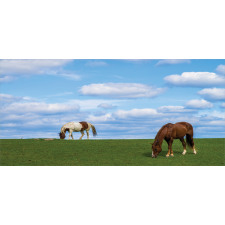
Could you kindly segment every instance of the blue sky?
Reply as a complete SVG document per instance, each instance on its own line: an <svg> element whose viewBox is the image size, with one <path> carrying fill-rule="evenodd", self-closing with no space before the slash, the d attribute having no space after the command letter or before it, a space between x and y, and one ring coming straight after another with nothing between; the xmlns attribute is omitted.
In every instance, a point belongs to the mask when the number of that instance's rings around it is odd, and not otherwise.
<svg viewBox="0 0 225 225"><path fill-rule="evenodd" d="M0 60L1 133L0 138L34 138L47 137L58 138L58 133L62 125L70 121L87 121L93 123L96 127L99 139L130 138L154 138L159 128L166 123L184 121L190 122L194 127L195 137L202 138L223 138L225 133L225 60L189 60L185 59L173 60L165 59L155 60L108 60L104 59L82 60L7 60ZM81 134L77 133L74 137L78 138Z"/></svg>

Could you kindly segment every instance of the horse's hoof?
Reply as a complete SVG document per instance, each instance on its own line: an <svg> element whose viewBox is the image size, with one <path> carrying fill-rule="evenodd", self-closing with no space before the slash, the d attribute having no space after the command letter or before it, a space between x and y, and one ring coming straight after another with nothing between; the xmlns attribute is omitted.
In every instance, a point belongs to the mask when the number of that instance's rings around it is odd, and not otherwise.
<svg viewBox="0 0 225 225"><path fill-rule="evenodd" d="M169 156L170 155L166 155L167 159Z"/></svg>
<svg viewBox="0 0 225 225"><path fill-rule="evenodd" d="M175 155L171 154L172 157L175 157L173 156Z"/></svg>

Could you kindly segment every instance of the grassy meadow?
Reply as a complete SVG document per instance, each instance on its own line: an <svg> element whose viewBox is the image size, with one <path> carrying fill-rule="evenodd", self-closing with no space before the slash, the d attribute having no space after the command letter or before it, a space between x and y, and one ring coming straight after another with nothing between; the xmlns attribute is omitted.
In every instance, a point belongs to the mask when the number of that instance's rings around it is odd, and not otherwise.
<svg viewBox="0 0 225 225"><path fill-rule="evenodd" d="M173 144L174 157L165 158L167 151L167 143L163 141L163 150L156 159L151 157L151 143L153 140L146 139L96 140L61 140L57 139L47 141L43 139L0 139L0 165L3 166L223 166L225 161L225 139L195 139L195 143L197 151L197 155L193 154L191 149L188 149L185 156L182 155L183 148L181 143L179 140L175 140Z"/></svg>

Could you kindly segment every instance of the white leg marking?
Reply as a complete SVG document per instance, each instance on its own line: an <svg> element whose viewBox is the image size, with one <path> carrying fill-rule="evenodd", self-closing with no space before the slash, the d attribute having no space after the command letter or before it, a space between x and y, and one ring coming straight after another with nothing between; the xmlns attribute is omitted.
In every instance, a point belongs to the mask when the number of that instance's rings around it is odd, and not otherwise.
<svg viewBox="0 0 225 225"><path fill-rule="evenodd" d="M193 153L196 154L197 154L196 150L194 148Z"/></svg>
<svg viewBox="0 0 225 225"><path fill-rule="evenodd" d="M187 154L186 153L186 149L185 148L182 154L183 155Z"/></svg>

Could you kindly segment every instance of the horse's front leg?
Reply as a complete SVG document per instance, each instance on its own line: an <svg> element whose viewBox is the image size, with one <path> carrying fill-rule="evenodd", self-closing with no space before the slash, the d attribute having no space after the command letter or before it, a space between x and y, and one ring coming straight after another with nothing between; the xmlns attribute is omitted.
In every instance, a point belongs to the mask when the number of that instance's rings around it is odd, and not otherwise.
<svg viewBox="0 0 225 225"><path fill-rule="evenodd" d="M167 152L166 157L169 157L170 155L170 149L168 145L168 154Z"/></svg>
<svg viewBox="0 0 225 225"><path fill-rule="evenodd" d="M81 140L84 135L84 131L81 131L81 135L82 134L80 138L78 139Z"/></svg>
<svg viewBox="0 0 225 225"><path fill-rule="evenodd" d="M170 139L165 139L168 145L168 154L167 152L166 157L169 157L170 153L169 143Z"/></svg>
<svg viewBox="0 0 225 225"><path fill-rule="evenodd" d="M71 134L71 132L69 132L69 136L68 140L70 140Z"/></svg>
<svg viewBox="0 0 225 225"><path fill-rule="evenodd" d="M172 147L173 139L172 138L168 140L167 139L168 147L168 152L166 156L167 157L169 157L171 154L172 158L174 156L173 153Z"/></svg>
<svg viewBox="0 0 225 225"><path fill-rule="evenodd" d="M74 139L72 134L72 130L69 130L69 141L71 136L73 140Z"/></svg>

